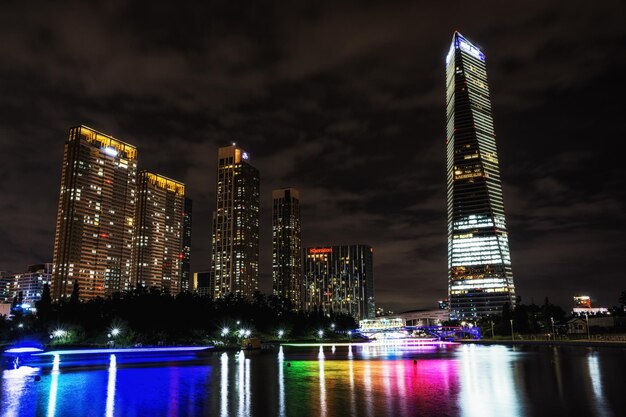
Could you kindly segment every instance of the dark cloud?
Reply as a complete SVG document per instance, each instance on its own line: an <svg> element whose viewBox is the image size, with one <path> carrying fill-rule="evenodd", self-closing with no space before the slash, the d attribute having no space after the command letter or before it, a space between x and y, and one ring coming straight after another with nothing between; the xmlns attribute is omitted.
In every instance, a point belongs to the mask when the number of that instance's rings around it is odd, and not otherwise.
<svg viewBox="0 0 626 417"><path fill-rule="evenodd" d="M270 289L270 193L273 188L294 185L302 190L304 244L365 242L374 246L377 302L397 310L432 306L447 293L446 255L444 112L444 58L455 28L483 47L487 56L517 289L524 299L540 301L546 295L567 306L573 293L587 292L604 305L614 304L624 284L620 272L625 230L622 160L616 148L623 135L621 107L612 103L625 93L619 77L626 69L624 53L626 11L622 2L570 2L565 6L536 1L514 4L498 2L428 4L406 1L389 4L374 2L217 2L196 5L111 1L96 5L79 2L12 2L0 5L0 151L4 156L0 169L0 268L18 271L27 264L51 259L64 137L70 126L83 123L139 146L140 168L149 168L186 182L194 204L193 270L204 269L209 265L210 217L214 200L216 147L235 141L250 151L262 177L262 290Z"/></svg>

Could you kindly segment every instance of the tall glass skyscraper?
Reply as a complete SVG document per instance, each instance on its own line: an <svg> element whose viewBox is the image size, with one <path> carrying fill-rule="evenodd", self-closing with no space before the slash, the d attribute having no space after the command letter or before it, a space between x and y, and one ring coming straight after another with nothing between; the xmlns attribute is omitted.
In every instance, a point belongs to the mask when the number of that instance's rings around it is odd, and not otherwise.
<svg viewBox="0 0 626 417"><path fill-rule="evenodd" d="M498 159L484 53L460 34L455 32L446 60L446 101L447 119L446 134L447 158L448 267L450 314L452 319L468 319L501 313L503 305L507 303L513 304L515 295L504 209Z"/></svg>
<svg viewBox="0 0 626 417"><path fill-rule="evenodd" d="M249 163L249 153L234 145L220 148L218 154L216 200L216 209L213 213L211 281L214 286L211 290L211 295L215 298L220 298L230 293L240 294L249 298L258 288L259 254L259 220L260 186L259 171Z"/></svg>
<svg viewBox="0 0 626 417"><path fill-rule="evenodd" d="M274 189L272 193L273 203L272 265L273 277L273 294L291 300L293 309L300 310L302 299L302 276L300 208L299 191L294 188Z"/></svg>

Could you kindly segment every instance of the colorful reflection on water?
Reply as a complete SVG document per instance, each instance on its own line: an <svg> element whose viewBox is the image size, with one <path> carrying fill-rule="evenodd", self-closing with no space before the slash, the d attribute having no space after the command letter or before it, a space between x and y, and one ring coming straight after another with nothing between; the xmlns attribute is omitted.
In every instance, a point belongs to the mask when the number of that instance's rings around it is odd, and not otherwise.
<svg viewBox="0 0 626 417"><path fill-rule="evenodd" d="M626 368L626 353L620 349L600 349L539 347L522 349L503 346L478 346L472 345L419 347L338 345L334 346L285 346L273 351L255 352L217 352L204 357L169 357L164 362L143 364L114 353L104 358L64 361L63 356L55 355L49 364L3 370L0 385L0 416L187 416L200 415L241 416L329 416L347 415L371 417L384 415L397 416L554 416L620 416L626 407L623 372Z"/></svg>

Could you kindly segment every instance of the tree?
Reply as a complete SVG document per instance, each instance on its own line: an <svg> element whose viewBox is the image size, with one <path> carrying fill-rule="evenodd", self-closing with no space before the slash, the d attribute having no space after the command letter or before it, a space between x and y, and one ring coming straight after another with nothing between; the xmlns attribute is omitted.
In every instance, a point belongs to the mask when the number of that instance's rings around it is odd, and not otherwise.
<svg viewBox="0 0 626 417"><path fill-rule="evenodd" d="M37 314L38 318L43 321L41 322L46 322L51 312L51 306L52 302L49 285L46 283L43 288L42 295L40 300L36 302Z"/></svg>
<svg viewBox="0 0 626 417"><path fill-rule="evenodd" d="M75 280L70 297L70 303L75 305L79 303L80 295L80 291L79 282Z"/></svg>

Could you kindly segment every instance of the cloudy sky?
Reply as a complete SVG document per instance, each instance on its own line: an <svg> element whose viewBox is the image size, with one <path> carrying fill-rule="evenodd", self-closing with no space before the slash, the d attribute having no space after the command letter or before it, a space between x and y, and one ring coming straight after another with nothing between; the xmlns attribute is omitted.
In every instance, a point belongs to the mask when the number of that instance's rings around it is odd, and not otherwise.
<svg viewBox="0 0 626 417"><path fill-rule="evenodd" d="M20 272L30 263L51 261L63 147L69 127L84 124L138 146L140 166L185 182L194 204L192 270L209 267L211 212L215 197L216 148L234 141L248 151L261 173L261 290L271 289L271 189L291 185L301 189L304 245L366 243L374 247L376 303L396 311L433 307L447 292L445 185L444 61L454 29L482 47L486 55L502 174L516 287L524 302L542 302L545 296L568 308L575 293L588 293L597 304L612 306L626 286L623 259L626 254L626 225L623 157L615 147L624 140L626 11L622 1L429 2L321 1L234 2L188 7L181 1L168 6L151 1L108 1L97 7L81 1L29 2L8 0L0 4L0 269Z"/></svg>

